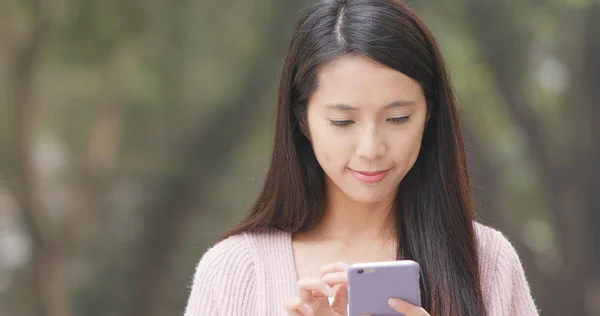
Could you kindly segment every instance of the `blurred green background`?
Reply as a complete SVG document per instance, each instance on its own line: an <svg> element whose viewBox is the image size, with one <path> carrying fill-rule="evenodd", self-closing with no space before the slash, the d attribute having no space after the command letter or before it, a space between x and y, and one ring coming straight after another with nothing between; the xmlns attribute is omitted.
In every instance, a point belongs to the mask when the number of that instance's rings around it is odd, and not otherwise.
<svg viewBox="0 0 600 316"><path fill-rule="evenodd" d="M0 315L86 316L107 315L182 315L195 265L208 245L242 217L260 189L268 161L273 129L274 103L278 71L298 14L306 2L290 0L0 0ZM428 1L414 0L409 3L420 14L439 40L459 97L475 195L481 221L503 230L518 250L542 315L600 315L600 127L596 121L600 118L600 2L593 0L446 0Z"/></svg>

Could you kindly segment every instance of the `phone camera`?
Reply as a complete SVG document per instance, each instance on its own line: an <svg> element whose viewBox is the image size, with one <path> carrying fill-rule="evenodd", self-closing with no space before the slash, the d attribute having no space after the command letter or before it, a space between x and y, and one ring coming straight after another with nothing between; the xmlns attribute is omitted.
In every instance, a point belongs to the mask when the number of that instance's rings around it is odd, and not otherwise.
<svg viewBox="0 0 600 316"><path fill-rule="evenodd" d="M364 270L362 269L360 269L356 271L360 274L364 273Z"/></svg>

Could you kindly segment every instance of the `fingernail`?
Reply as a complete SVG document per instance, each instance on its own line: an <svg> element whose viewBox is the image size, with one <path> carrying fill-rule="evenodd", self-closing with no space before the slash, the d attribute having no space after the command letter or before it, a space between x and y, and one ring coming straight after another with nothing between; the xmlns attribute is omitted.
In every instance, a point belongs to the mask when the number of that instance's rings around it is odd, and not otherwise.
<svg viewBox="0 0 600 316"><path fill-rule="evenodd" d="M388 301L388 303L391 307L396 308L401 308L402 306L402 301L401 301L398 299L394 298L390 298Z"/></svg>
<svg viewBox="0 0 600 316"><path fill-rule="evenodd" d="M302 312L305 313L309 313L313 312L313 308L309 305L306 303L304 303L301 307Z"/></svg>
<svg viewBox="0 0 600 316"><path fill-rule="evenodd" d="M327 291L328 296L332 296L336 293L335 292L332 287L328 286L330 285L325 285L326 293Z"/></svg>

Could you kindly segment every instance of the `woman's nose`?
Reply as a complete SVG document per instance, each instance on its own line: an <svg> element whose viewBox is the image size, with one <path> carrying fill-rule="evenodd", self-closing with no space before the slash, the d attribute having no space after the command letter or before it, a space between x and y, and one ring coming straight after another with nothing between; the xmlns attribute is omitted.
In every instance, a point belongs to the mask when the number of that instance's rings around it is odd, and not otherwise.
<svg viewBox="0 0 600 316"><path fill-rule="evenodd" d="M358 138L358 142L356 152L358 156L368 160L374 160L380 158L386 154L386 148L385 143L376 128L371 127L366 129L362 131Z"/></svg>

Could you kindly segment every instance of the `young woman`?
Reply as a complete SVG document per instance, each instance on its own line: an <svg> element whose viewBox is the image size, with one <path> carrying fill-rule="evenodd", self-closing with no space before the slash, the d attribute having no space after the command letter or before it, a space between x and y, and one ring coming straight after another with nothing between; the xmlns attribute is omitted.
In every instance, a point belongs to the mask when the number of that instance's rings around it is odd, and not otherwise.
<svg viewBox="0 0 600 316"><path fill-rule="evenodd" d="M392 308L408 316L425 315L538 315L518 255L502 233L475 222L464 149L452 86L436 41L422 21L403 2L392 0L324 0L308 7L298 22L283 67L279 89L273 154L263 189L247 217L204 254L197 268L185 316L278 315L347 315L347 269L351 263L408 259L417 261L421 268L422 309L395 298L388 301Z"/></svg>

